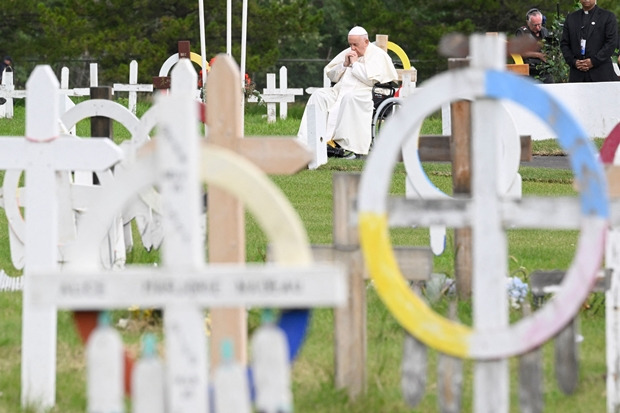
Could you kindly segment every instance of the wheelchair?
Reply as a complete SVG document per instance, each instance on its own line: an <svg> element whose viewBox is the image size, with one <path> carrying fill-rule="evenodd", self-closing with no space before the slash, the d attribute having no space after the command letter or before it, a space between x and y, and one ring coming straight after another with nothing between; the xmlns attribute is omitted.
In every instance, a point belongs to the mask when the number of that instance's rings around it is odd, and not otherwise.
<svg viewBox="0 0 620 413"><path fill-rule="evenodd" d="M396 97L399 86L395 81L388 83L376 83L372 88L373 112L371 124L371 140L370 151L372 149L375 138L386 119L392 115L400 103L400 98ZM338 158L347 157L347 151L339 147L333 147L328 144L328 157L336 157Z"/></svg>
<svg viewBox="0 0 620 413"><path fill-rule="evenodd" d="M401 102L401 98L397 96L398 86L396 83L390 83L388 84L374 84L372 91L372 95L374 107L371 128L371 150L382 126L387 119L394 114Z"/></svg>

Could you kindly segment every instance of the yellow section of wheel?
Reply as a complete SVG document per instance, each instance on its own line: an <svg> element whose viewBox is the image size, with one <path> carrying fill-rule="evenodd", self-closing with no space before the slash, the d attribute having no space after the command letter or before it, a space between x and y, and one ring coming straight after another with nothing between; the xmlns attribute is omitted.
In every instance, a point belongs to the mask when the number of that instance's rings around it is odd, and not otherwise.
<svg viewBox="0 0 620 413"><path fill-rule="evenodd" d="M473 332L470 328L459 323L453 322L441 316L434 311L410 289L397 264L389 238L387 215L368 212L360 213L359 220L360 240L369 270L373 277L376 289L380 296L390 298L383 301L401 325L416 337L423 337L426 344L440 351L449 350L450 354L463 358L470 357L469 343ZM410 315L415 312L414 318Z"/></svg>
<svg viewBox="0 0 620 413"><path fill-rule="evenodd" d="M524 64L524 62L522 56L518 54L511 54L512 59L513 59L515 64Z"/></svg>
<svg viewBox="0 0 620 413"><path fill-rule="evenodd" d="M388 41L388 43L387 48L398 56L401 61L403 65L403 70L407 70L411 69L411 64L409 59L407 55L403 49L401 47L394 43L390 41Z"/></svg>

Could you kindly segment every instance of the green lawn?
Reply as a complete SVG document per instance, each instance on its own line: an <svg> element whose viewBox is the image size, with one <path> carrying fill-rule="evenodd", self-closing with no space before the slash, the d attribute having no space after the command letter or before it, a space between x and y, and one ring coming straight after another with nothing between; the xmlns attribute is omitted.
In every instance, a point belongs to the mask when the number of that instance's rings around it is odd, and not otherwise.
<svg viewBox="0 0 620 413"><path fill-rule="evenodd" d="M400 387L400 366L404 333L370 285L368 290L368 393L354 401L348 400L346 392L333 388L333 315L330 309L314 310L309 336L294 367L295 412L438 412L436 390L436 351L429 351L429 381L425 398L416 409L409 408L402 399ZM599 412L605 409L605 370L604 302L602 294L593 294L581 310L581 333L584 337L580 350L581 360L580 385L575 395L562 395L553 376L553 348L551 343L544 346L545 394L546 412ZM311 243L332 243L332 176L334 172L363 172L364 160L330 159L328 163L313 171L305 170L293 176L272 176L273 181L281 188L299 214L306 228ZM511 273L526 279L531 272L538 269L564 269L568 267L575 251L577 231L511 230L508 234ZM0 293L0 413L19 412L21 312L21 293ZM59 312L57 396L58 404L53 413L85 412L84 351L77 337L69 312ZM521 167L524 196L575 196L571 171ZM246 135L295 135L303 107L294 104L289 110L289 119L268 125L263 115L266 111L265 107L252 106L247 108L245 119ZM132 328L122 333L132 352L137 350L137 340L143 331L160 332L159 319L145 318L142 312L116 311L114 317L131 317ZM252 217L247 216L247 256L249 261L264 261L267 241ZM424 228L391 230L393 243L403 245L428 245L428 233ZM429 177L438 187L450 192L451 182L450 165L429 162L424 167ZM0 213L0 267L13 276L20 274L10 263L6 217ZM453 235L449 230L446 252L434 259L434 271L453 277L454 248ZM17 105L13 120L0 119L0 136L24 134L24 107ZM472 362L466 361L462 411L472 411ZM511 360L511 411L519 411L516 360ZM137 247L129 256L130 263L155 262L160 259L157 251L148 253ZM403 195L405 172L403 165L399 163L394 172L390 193ZM554 141L534 142L535 153L557 153L559 149ZM423 133L441 134L440 120L436 117L426 120ZM471 302L459 302L459 318L469 325L471 318ZM115 141L127 139L127 131L115 125ZM88 123L80 122L77 133L88 136ZM250 312L251 329L256 328L258 317L256 310ZM445 311L448 298L444 299L435 305L437 311ZM511 309L511 319L519 319L519 312Z"/></svg>

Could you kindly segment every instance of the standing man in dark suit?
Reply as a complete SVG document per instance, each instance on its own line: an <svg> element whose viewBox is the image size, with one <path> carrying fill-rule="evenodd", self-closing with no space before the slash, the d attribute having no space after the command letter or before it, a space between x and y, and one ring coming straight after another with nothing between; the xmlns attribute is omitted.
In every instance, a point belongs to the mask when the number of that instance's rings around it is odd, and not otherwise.
<svg viewBox="0 0 620 413"><path fill-rule="evenodd" d="M561 48L564 58L570 69L569 82L596 82L617 80L612 64L611 58L618 43L617 26L616 16L611 12L598 7L595 0L580 0L583 9L568 14L564 24L561 42Z"/></svg>

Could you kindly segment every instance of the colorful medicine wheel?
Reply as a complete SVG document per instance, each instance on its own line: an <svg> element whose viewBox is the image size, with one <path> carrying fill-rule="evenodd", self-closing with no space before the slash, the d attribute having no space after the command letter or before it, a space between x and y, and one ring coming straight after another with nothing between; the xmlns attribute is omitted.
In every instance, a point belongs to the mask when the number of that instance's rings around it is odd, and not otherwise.
<svg viewBox="0 0 620 413"><path fill-rule="evenodd" d="M201 179L204 183L222 188L240 199L256 219L273 246L275 262L282 265L297 265L310 264L313 260L306 232L298 215L283 194L263 172L244 158L225 149L204 145L202 151ZM152 144L147 144L144 152L149 154L139 158L124 170L120 171L113 183L103 187L99 198L103 201L98 203L84 215L78 234L75 248L67 253L68 263L74 262L78 254L83 262L97 262L100 242L108 231L109 224L122 206L133 199L139 191L157 184L156 161L153 151L148 148ZM286 334L289 346L289 356L292 362L301 347L307 330L310 311L308 309L282 311L278 324ZM76 312L76 323L82 339L86 340L96 325L96 314L91 312ZM130 372L133 359L126 355L126 373Z"/></svg>
<svg viewBox="0 0 620 413"><path fill-rule="evenodd" d="M168 58L162 65L159 72L159 76L167 76L172 68L179 60L179 54L175 53ZM201 55L190 51L190 60L194 63L201 67L202 67L202 60ZM208 71L209 65L207 62L206 65Z"/></svg>
<svg viewBox="0 0 620 413"><path fill-rule="evenodd" d="M589 292L601 264L609 215L606 182L602 168L595 156L593 146L583 129L561 103L528 80L503 71L470 68L445 73L432 78L415 94L407 99L401 110L385 127L383 132L391 138L381 140L369 157L362 177L358 202L361 243L367 264L379 295L401 325L421 341L444 353L459 357L480 360L500 359L524 353L548 340L570 321ZM478 98L510 100L529 109L549 125L559 138L560 145L569 154L573 171L579 186L580 233L575 256L562 285L553 300L532 315L504 328L479 330L451 321L437 314L412 292L402 276L395 259L389 236L387 196L393 170L402 146L426 117L442 105L460 99L463 95ZM553 208L562 209L562 204L545 197L532 204L497 199L497 189L477 188L473 186L472 200L446 200L441 211L419 208L408 222L430 225L466 226L474 220L470 215L490 220L497 216L486 216L479 203L473 203L479 190L487 200L493 195L498 218L509 221L500 224L514 227L545 227L544 222L534 222L524 210L521 215L510 209L534 204L539 206L549 202ZM408 217L408 203L394 205L390 211L395 214ZM485 248L498 248L492 244Z"/></svg>

